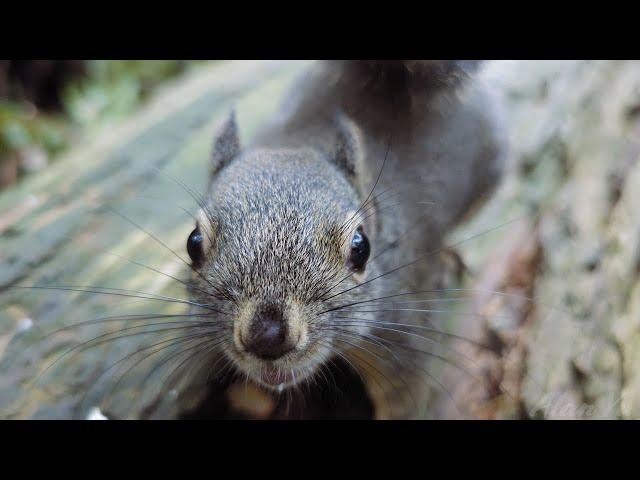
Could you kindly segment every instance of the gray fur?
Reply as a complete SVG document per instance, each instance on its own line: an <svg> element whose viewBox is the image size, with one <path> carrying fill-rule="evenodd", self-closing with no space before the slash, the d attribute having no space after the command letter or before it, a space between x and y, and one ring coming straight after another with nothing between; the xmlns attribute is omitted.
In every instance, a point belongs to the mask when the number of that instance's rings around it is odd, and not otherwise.
<svg viewBox="0 0 640 480"><path fill-rule="evenodd" d="M364 167L363 163L365 154L363 150L362 135L358 128L346 115L340 113L336 115L337 139L336 152L334 156L334 160L337 165L342 168L347 176L352 182L356 180Z"/></svg>
<svg viewBox="0 0 640 480"><path fill-rule="evenodd" d="M214 137L211 162L211 176L213 177L217 172L223 168L234 158L240 153L240 140L234 111L232 110L220 126Z"/></svg>
<svg viewBox="0 0 640 480"><path fill-rule="evenodd" d="M332 308L385 295L438 288L442 270L438 255L424 257L440 247L445 233L494 188L503 167L502 141L491 101L480 85L467 79L469 70L457 63L398 61L372 65L382 76L366 77L369 67L358 62L318 63L293 88L280 120L265 128L253 143L240 152L233 116L214 145L215 172L204 217L211 220L207 261L193 277L193 298L224 311L219 320L227 339L218 350L237 369L258 382L263 363L239 350L237 331L251 305L265 301L276 302L302 325L306 338L295 353L277 361L278 368L295 370L296 382L313 380L320 366L330 360L337 349L355 361L362 354L375 368L359 365L379 418L411 418L424 415L422 403L431 390L424 383L425 359L399 349L387 362L347 344L328 329L345 311L321 313ZM362 278L347 271L344 254L354 230L362 224L372 244L372 256ZM369 320L424 324L428 318L365 312L354 315ZM425 349L424 342L362 326L352 330ZM386 164L373 195L396 188L392 201L373 197L357 216L352 215L367 197L377 177L388 149ZM375 280L379 275L423 256L425 260ZM371 344L353 338L362 350L372 350ZM389 374L385 383L375 371Z"/></svg>

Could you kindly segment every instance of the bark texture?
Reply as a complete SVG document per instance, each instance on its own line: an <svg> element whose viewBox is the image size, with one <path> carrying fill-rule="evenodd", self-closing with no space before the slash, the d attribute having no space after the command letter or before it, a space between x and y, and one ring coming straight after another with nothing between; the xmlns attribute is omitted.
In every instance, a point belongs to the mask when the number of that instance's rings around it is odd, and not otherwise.
<svg viewBox="0 0 640 480"><path fill-rule="evenodd" d="M466 348L474 362L477 381L457 372L448 372L459 403L468 407L472 416L479 418L638 418L640 414L640 214L637 208L640 200L640 62L582 61L517 62L494 62L484 74L503 97L511 150L509 171L497 194L476 218L454 235L454 242L509 221L506 225L457 247L474 274L465 282L473 298L470 313L460 327L462 331L488 345L490 349ZM442 410L453 415L448 403Z"/></svg>
<svg viewBox="0 0 640 480"><path fill-rule="evenodd" d="M451 235L451 243L469 269L463 281L455 286L466 298L446 320L453 331L484 344L482 348L463 342L451 343L469 368L446 367L440 374L450 394L432 407L435 416L485 418L640 418L640 242L640 70L640 62L606 61L490 62L480 76L493 87L504 106L505 123L510 141L509 170L499 190L474 218ZM160 399L157 394L169 372L155 370L163 351L127 372L132 363L116 361L175 334L168 330L149 340L135 328L118 342L94 341L51 364L74 345L123 328L130 319L105 319L120 315L181 313L185 306L165 298L184 298L183 286L171 276L181 278L184 265L170 250L185 258L184 243L192 227L195 202L188 189L203 190L213 128L235 106L244 139L274 113L294 75L304 67L304 62L229 62L197 73L159 93L147 107L127 122L77 148L45 170L1 194L0 205L0 418L86 418L101 412L120 419L172 415L176 403L170 394ZM92 288L97 286L148 292L164 298L127 298L124 291ZM73 286L75 290L20 289L23 285ZM110 320L55 332L61 327L94 319ZM139 356L154 355L151 348Z"/></svg>

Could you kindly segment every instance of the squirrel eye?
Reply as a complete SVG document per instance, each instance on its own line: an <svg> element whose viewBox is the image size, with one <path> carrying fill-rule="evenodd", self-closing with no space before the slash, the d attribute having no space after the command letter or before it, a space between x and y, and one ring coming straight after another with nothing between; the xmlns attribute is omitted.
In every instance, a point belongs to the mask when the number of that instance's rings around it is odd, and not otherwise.
<svg viewBox="0 0 640 480"><path fill-rule="evenodd" d="M348 264L351 269L357 272L362 272L364 269L370 254L370 244L368 238L364 233L362 227L358 227L353 237L351 242L350 255Z"/></svg>
<svg viewBox="0 0 640 480"><path fill-rule="evenodd" d="M187 251L191 259L196 266L200 264L204 258L203 243L203 237L198 227L196 227L189 236L187 243Z"/></svg>

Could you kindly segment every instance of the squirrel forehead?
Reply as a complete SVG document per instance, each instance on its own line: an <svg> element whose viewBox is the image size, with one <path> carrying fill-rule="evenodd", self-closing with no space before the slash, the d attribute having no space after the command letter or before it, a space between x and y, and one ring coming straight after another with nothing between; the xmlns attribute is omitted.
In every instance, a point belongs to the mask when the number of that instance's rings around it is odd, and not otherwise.
<svg viewBox="0 0 640 480"><path fill-rule="evenodd" d="M218 258L230 259L241 253L242 257L233 265L261 263L263 269L280 268L283 257L292 264L307 265L312 258L321 263L323 259L332 265L342 263L343 250L348 234L343 227L350 214L359 207L359 199L353 188L338 169L319 154L311 150L276 149L251 151L236 158L217 174L212 184L206 212L201 212L198 224L211 232L205 237L212 238Z"/></svg>
<svg viewBox="0 0 640 480"><path fill-rule="evenodd" d="M309 214L316 210L342 217L344 211L351 209L358 204L357 194L351 185L339 170L319 153L309 149L262 149L245 152L220 172L213 182L210 197L212 207L215 211L217 206L235 209L237 213L264 212L277 209L284 211L298 210L302 214Z"/></svg>

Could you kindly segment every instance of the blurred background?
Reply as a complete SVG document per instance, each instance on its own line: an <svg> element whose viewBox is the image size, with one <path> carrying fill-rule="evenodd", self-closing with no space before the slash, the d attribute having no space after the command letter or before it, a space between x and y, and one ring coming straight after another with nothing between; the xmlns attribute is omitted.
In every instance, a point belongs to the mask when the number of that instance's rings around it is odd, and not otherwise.
<svg viewBox="0 0 640 480"><path fill-rule="evenodd" d="M94 134L131 114L165 81L179 77L188 71L211 62L176 60L148 61L122 60L0 60L0 190L13 184L25 175L40 170L82 136Z"/></svg>
<svg viewBox="0 0 640 480"><path fill-rule="evenodd" d="M128 337L70 357L42 376L36 389L31 383L37 373L56 360L65 349L122 325L69 330L57 335L48 334L67 325L116 314L176 314L174 306L84 292L18 289L19 285L94 285L177 297L185 295L182 285L126 259L180 276L185 265L145 232L151 232L182 256L197 207L191 192L203 192L214 129L234 107L243 144L276 113L293 80L309 65L308 61L0 61L0 418L91 418L96 408L110 418L148 418L172 416L179 409L173 396L159 399L153 382L144 383L144 368L131 369L116 390L101 373L110 365L144 345L140 337ZM478 74L502 108L509 145L508 168L498 190L477 215L451 233L449 242L466 264L461 276L452 275L448 285L469 292L469 299L442 323L448 330L491 346L489 351L462 344L456 348L474 361L467 365L474 377L446 368L433 371L471 418L549 419L562 418L640 418L640 61L569 60L563 61L488 61ZM448 396L433 397L432 417L458 417ZM110 211L112 207L140 225L144 230Z"/></svg>

